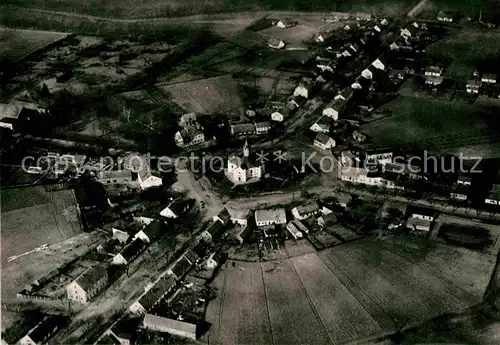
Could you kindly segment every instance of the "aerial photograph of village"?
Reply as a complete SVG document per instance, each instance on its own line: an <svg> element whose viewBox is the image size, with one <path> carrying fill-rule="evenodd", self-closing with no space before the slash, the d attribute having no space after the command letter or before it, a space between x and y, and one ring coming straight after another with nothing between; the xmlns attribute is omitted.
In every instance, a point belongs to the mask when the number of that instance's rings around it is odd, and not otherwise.
<svg viewBox="0 0 500 345"><path fill-rule="evenodd" d="M320 345L500 345L500 0L0 0L0 119L1 345L81 344Z"/></svg>

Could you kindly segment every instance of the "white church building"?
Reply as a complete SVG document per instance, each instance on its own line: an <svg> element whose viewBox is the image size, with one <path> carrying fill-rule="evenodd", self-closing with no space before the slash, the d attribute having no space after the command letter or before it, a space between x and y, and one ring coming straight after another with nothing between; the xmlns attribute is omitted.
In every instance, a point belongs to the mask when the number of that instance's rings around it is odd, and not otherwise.
<svg viewBox="0 0 500 345"><path fill-rule="evenodd" d="M245 184L255 182L261 179L263 171L263 167L262 162L258 162L258 160L252 159L250 156L250 149L246 140L243 150L243 158L236 156L232 156L228 158L228 163L227 168L225 172L227 178L235 184Z"/></svg>

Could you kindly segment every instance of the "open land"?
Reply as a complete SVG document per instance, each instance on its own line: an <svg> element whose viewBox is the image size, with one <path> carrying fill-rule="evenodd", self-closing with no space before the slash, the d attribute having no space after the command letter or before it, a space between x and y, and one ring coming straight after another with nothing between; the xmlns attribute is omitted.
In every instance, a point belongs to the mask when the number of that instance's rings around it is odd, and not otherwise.
<svg viewBox="0 0 500 345"><path fill-rule="evenodd" d="M499 139L499 134L488 126L487 122L477 115L478 110L473 105L432 99L419 99L411 97L399 97L379 108L379 112L390 112L392 116L367 124L364 128L369 135L374 136L373 145L382 147L412 144L417 144L427 148L446 151L455 148L478 144L487 143Z"/></svg>
<svg viewBox="0 0 500 345"><path fill-rule="evenodd" d="M82 2L70 1L62 2L55 0L46 1L40 0L31 1L21 0L8 0L6 3L23 8L35 8L83 14L117 18L138 18L179 16L202 13L233 12L240 12L248 10L259 11L265 10L304 11L355 11L391 14L404 12L410 9L417 1L411 0L388 1L384 0L370 1L326 2L322 0L305 1L301 0L290 3L284 3L278 0L267 0L256 3L252 1L206 0L202 1L188 0L190 1L171 0L167 1L151 0L136 2L130 0L122 1L109 1L104 4L97 0L87 0Z"/></svg>
<svg viewBox="0 0 500 345"><path fill-rule="evenodd" d="M265 338L269 344L272 335L273 343L327 343L338 344L372 335L382 330L391 331L402 325L408 317L408 310L413 310L408 324L415 324L444 313L462 310L479 302L486 288L495 264L494 256L441 244L430 247L422 239L397 237L383 240L365 239L337 246L318 253L311 253L283 260L261 263L245 263L235 262L235 267L223 269L213 283L219 290L217 299L209 303L206 319L213 324L210 339L210 343L223 344L237 343L242 344L255 344L264 338L244 338L238 334L253 334L255 328L272 333ZM242 315L252 315L254 309L260 311L256 320L247 316L246 324L239 321ZM268 316L262 313L268 309Z"/></svg>
<svg viewBox="0 0 500 345"><path fill-rule="evenodd" d="M10 256L22 254L24 252L32 250L44 244L53 244L82 233L82 227L79 217L76 198L72 190L65 190L50 192L46 192L43 187L26 187L28 188L2 189L1 193L2 201L2 264L5 264Z"/></svg>
<svg viewBox="0 0 500 345"><path fill-rule="evenodd" d="M29 54L50 44L58 41L68 36L68 33L46 31L26 30L20 30L5 28L1 27L0 30L0 56L15 59L21 59Z"/></svg>

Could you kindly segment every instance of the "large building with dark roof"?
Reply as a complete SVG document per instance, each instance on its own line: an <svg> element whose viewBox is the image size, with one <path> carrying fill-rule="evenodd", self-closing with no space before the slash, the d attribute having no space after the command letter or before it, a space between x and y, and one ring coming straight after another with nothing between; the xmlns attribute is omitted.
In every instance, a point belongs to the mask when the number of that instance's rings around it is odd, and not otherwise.
<svg viewBox="0 0 500 345"><path fill-rule="evenodd" d="M67 320L66 318L59 316L47 316L38 324L34 327L23 337L18 341L18 344L23 345L34 345L46 343L47 340L51 337L61 328L66 324Z"/></svg>
<svg viewBox="0 0 500 345"><path fill-rule="evenodd" d="M108 282L108 273L106 267L102 265L98 265L88 269L84 272L66 287L68 299L74 301L81 303L87 303L96 295L105 288Z"/></svg>
<svg viewBox="0 0 500 345"><path fill-rule="evenodd" d="M134 260L144 251L147 246L146 242L139 238L135 238L132 242L125 246L121 252L117 254L113 257L112 263L116 265L127 265Z"/></svg>
<svg viewBox="0 0 500 345"><path fill-rule="evenodd" d="M135 302L129 307L130 312L138 315L147 313L150 310L166 295L172 290L176 283L175 277L169 275L159 280L153 287L152 287L146 292Z"/></svg>

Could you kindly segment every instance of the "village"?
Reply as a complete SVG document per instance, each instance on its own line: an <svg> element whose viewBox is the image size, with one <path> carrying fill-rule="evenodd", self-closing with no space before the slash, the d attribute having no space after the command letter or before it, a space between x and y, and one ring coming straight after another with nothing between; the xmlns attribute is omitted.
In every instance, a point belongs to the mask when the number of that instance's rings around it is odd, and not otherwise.
<svg viewBox="0 0 500 345"><path fill-rule="evenodd" d="M175 110L157 91L180 82L149 87L152 118L139 118L143 112L133 106L143 102L140 88L117 91L120 101L110 105L127 122L127 136L120 131L74 135L72 127L51 128L58 110L61 122L77 104L68 95L55 97L74 76L58 75L57 78L43 79L36 88L19 91L33 78L16 76L8 90L8 102L0 104L2 150L2 266L7 268L3 283L3 312L26 313L23 321L2 330L2 344L60 344L274 343L267 334L288 339L288 330L276 320L296 315L290 298L285 304L286 311L273 314L268 304L283 300L287 290L291 296L302 289L314 312L301 305L305 317L316 320L330 345L396 331L474 304L479 296L498 309L500 283L496 259L500 249L500 177L495 156L500 150L480 151L485 144L494 146L500 136L478 121L465 120L454 127L452 111L461 107L490 124L499 104L498 64L479 63L465 72L458 71L455 60L430 53L434 45L464 30L496 30L482 12L478 19L441 9L432 18L377 16L365 12L323 14L313 30L305 19L289 15L279 18L262 18L234 37L243 43L246 33L255 52L245 48L245 64L266 65L262 60L270 56L280 62L272 72L290 74L281 90L274 81L273 86L241 101L239 115L221 107L213 111L184 105ZM366 262L357 257L359 248L380 246L401 268L389 267L402 276L403 267L419 264L417 283L438 282L426 289L437 308L418 312L410 322L375 313L407 302L372 300L362 295L368 290L344 256L352 255L360 267ZM304 281L325 278L332 287L346 289L366 312L366 330L338 331L331 315L321 309L313 294L315 287ZM108 51L84 61L88 68L95 67L117 42L92 45L73 34L53 44L42 54L51 63L61 64L71 53L80 58L92 47ZM437 268L426 267L402 249L436 247ZM473 264L463 259L464 268L478 283L468 284L447 257L470 250ZM250 307L267 305L268 327L256 321L257 315L240 320ZM262 77L205 77L232 90L235 81ZM301 336L296 329L292 331L300 343L316 343L311 326ZM283 285L289 276L272 277L290 271L297 275L301 289ZM157 57L138 44L129 61L148 53L150 66ZM405 281L397 287L407 287L418 295L417 304L426 298L419 288ZM239 333L260 326L260 333L249 340ZM407 125L399 121L403 113L406 118L423 116ZM139 83L133 73L119 83ZM466 154L468 146L486 154ZM60 108L47 105L46 99L53 99ZM207 64L214 70L226 61ZM436 286L447 286L446 298ZM266 302L247 296L259 293ZM208 100L216 104L222 92ZM382 297L370 289L366 296ZM457 293L450 287L459 279ZM114 119L106 126L119 128ZM409 108L405 102L420 102ZM168 112L168 119L156 116Z"/></svg>

